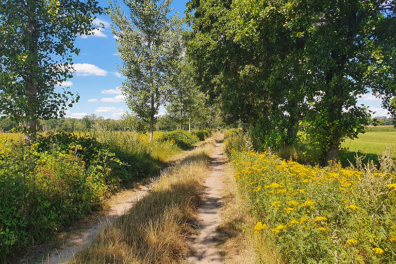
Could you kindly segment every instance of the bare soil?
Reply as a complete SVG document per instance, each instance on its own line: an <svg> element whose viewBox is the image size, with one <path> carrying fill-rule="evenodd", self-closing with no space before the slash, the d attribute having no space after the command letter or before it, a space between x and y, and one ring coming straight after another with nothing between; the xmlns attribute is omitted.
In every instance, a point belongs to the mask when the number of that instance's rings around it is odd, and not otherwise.
<svg viewBox="0 0 396 264"><path fill-rule="evenodd" d="M222 263L222 259L220 250L216 246L219 237L219 233L216 230L221 222L220 211L222 200L221 190L223 187L222 175L224 170L224 164L227 160L223 150L221 142L217 142L215 150L211 156L212 162L212 172L205 182L205 188L204 195L202 199L202 205L198 210L199 215L198 220L199 234L192 238L193 240L190 244L190 246L193 250L193 254L188 257L188 263Z"/></svg>

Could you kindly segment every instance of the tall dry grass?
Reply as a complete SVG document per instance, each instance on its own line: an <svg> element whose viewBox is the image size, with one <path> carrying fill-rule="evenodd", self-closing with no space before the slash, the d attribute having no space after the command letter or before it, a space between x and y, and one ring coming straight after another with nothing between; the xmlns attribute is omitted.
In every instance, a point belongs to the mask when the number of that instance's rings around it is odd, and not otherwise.
<svg viewBox="0 0 396 264"><path fill-rule="evenodd" d="M124 215L100 234L91 246L77 255L72 263L91 263L180 263L184 262L189 251L186 237L190 234L195 232L194 226L197 209L200 203L199 195L202 190L203 181L209 170L209 155L214 147L213 140L209 139L211 143L206 144L193 150L179 163L163 171L148 194L138 202Z"/></svg>

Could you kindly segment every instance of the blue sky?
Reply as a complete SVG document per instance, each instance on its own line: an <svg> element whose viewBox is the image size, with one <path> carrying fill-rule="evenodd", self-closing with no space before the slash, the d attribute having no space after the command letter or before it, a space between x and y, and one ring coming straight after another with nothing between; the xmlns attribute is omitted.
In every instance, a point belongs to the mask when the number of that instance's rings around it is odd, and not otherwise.
<svg viewBox="0 0 396 264"><path fill-rule="evenodd" d="M75 65L75 70L74 77L62 85L69 87L72 92L81 94L80 101L67 111L67 117L83 118L86 115L94 114L108 118L119 119L125 111L130 111L125 103L121 94L117 87L121 86L124 79L118 72L117 63L121 65L123 63L116 54L116 40L111 32L110 26L111 20L108 15L102 15L97 18L96 23L104 23L106 27L92 36L79 36L76 41L76 46L81 49L79 56L74 56L73 61ZM383 116L387 114L386 110L380 108L380 100L370 95L365 95L359 100L359 104L364 104L370 106L372 110L378 112L373 116ZM173 9L172 16L175 12L179 13L180 17L184 17L185 6L188 0L174 0L171 5ZM107 0L99 0L100 6L105 7L109 5ZM166 112L162 106L160 113ZM124 7L124 11L127 13L128 9Z"/></svg>

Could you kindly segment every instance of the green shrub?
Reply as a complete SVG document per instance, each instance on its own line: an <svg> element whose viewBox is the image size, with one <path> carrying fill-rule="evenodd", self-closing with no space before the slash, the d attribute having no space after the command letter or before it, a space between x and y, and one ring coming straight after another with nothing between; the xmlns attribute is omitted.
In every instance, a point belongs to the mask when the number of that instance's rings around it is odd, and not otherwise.
<svg viewBox="0 0 396 264"><path fill-rule="evenodd" d="M213 134L211 130L209 129L205 129L197 131L193 131L190 133L198 137L200 141L204 141L205 139L209 137Z"/></svg>
<svg viewBox="0 0 396 264"><path fill-rule="evenodd" d="M29 145L5 139L0 140L0 192L0 263L4 263L13 252L21 252L22 248L32 243L36 244L44 242L62 227L67 226L90 212L101 208L105 199L115 192L140 178L147 177L158 171L161 164L161 158L177 153L180 149L171 142L143 142L133 133L102 132L97 135L76 135L71 133L49 134L45 136L39 136L35 144Z"/></svg>
<svg viewBox="0 0 396 264"><path fill-rule="evenodd" d="M160 141L168 141L173 142L180 148L184 150L191 148L195 143L199 142L199 138L196 136L191 134L186 131L181 130L177 130L175 131L169 132L164 134L160 139Z"/></svg>

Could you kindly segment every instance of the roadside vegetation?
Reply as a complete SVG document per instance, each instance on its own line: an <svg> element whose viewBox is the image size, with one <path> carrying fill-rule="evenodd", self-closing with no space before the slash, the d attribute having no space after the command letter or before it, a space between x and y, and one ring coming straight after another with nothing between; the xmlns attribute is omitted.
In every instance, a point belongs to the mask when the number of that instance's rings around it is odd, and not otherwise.
<svg viewBox="0 0 396 264"><path fill-rule="evenodd" d="M249 139L240 134L229 135L226 146L226 152L234 165L235 177L241 192L247 192L252 215L257 221L251 228L266 244L278 252L277 261L284 261L288 263L344 263L391 263L395 261L396 247L395 210L396 202L396 189L395 162L388 151L379 157L379 168L372 163L363 164L359 158L356 166L345 168L339 163L324 167L303 165L291 160L284 160L270 152L254 152L249 143ZM263 248L257 247L256 261L263 261L260 257Z"/></svg>
<svg viewBox="0 0 396 264"><path fill-rule="evenodd" d="M91 246L77 255L72 263L184 263L189 250L186 237L196 232L195 225L196 211L200 203L199 196L203 190L202 184L204 179L209 171L209 156L215 145L215 140L211 137L199 147L192 151L179 163L163 171L154 184L148 195L140 200L124 215L100 234Z"/></svg>

